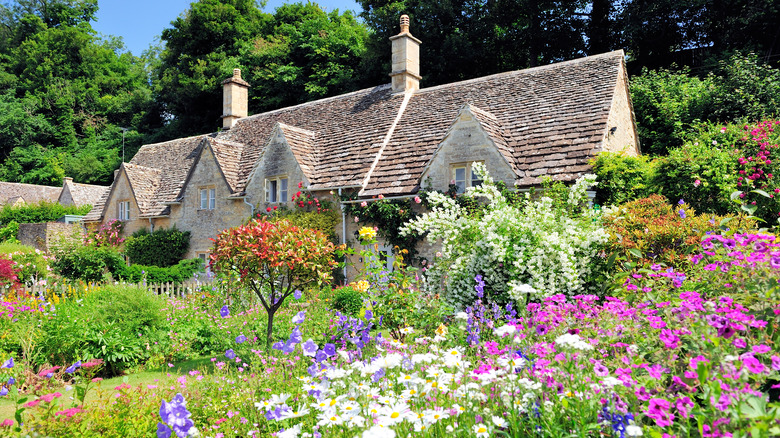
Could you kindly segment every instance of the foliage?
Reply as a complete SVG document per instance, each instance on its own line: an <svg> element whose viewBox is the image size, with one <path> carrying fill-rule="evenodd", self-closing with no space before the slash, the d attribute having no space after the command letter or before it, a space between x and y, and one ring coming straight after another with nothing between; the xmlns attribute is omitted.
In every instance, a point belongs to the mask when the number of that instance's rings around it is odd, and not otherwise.
<svg viewBox="0 0 780 438"><path fill-rule="evenodd" d="M452 199L439 194L431 194L432 210L405 226L401 232L427 233L430 242L441 240L442 249L426 273L429 288L434 290L443 287L443 300L457 308L473 301L474 292L471 286L474 277L481 274L487 284L484 296L504 303L511 298L520 302L535 293L544 296L559 293L575 294L584 290L591 271L591 260L608 238L598 222L599 213L587 207L586 189L593 184L594 176L581 177L569 191L564 202L555 205L550 197L544 196L523 206L510 205L496 188L483 166L476 162L475 167L484 181L481 186L467 190L466 196L486 197L487 211L481 216L468 216Z"/></svg>
<svg viewBox="0 0 780 438"><path fill-rule="evenodd" d="M11 242L0 243L0 253L11 259L16 263L15 267L18 271L17 275L20 283L31 285L47 279L51 270L50 265L53 258L32 247Z"/></svg>
<svg viewBox="0 0 780 438"><path fill-rule="evenodd" d="M413 207L413 202L418 205L422 198L408 199L386 199L381 195L375 200L355 202L356 193L342 195L342 201L354 201L342 204L346 213L354 218L356 223L374 225L377 229L380 237L392 247L407 251L413 259L417 252L417 245L425 235L414 233L401 233L400 231L406 223L417 218L418 214Z"/></svg>
<svg viewBox="0 0 780 438"><path fill-rule="evenodd" d="M65 244L59 246L53 250L55 259L51 265L55 273L71 280L82 280L88 282L103 282L111 278L111 274L119 271L125 264L124 260L115 248L107 246L97 247Z"/></svg>
<svg viewBox="0 0 780 438"><path fill-rule="evenodd" d="M332 307L333 309L351 316L358 316L359 312L363 306L363 297L362 292L351 286L346 286L333 290L334 296Z"/></svg>
<svg viewBox="0 0 780 438"><path fill-rule="evenodd" d="M164 302L142 288L127 286L105 286L79 300L64 300L57 308L57 312L43 321L40 348L40 362L54 364L72 363L81 359L96 358L105 360L106 373L113 376L124 369L142 362L150 356L147 350L148 335L155 333L163 327L165 320L162 311Z"/></svg>
<svg viewBox="0 0 780 438"><path fill-rule="evenodd" d="M125 240L122 236L124 228L124 222L117 219L111 219L94 229L88 229L87 233L84 238L84 244L89 246L102 247L102 246L117 247L121 245Z"/></svg>
<svg viewBox="0 0 780 438"><path fill-rule="evenodd" d="M17 238L18 236L19 226L18 222L12 220L3 226L0 230L0 243L4 242L17 243L19 242Z"/></svg>
<svg viewBox="0 0 780 438"><path fill-rule="evenodd" d="M214 249L210 255L210 266L215 272L235 276L237 282L246 290L253 292L259 299L268 316L266 336L266 348L270 347L272 338L273 318L275 313L295 290L326 283L330 280L330 271L335 265L333 259L334 247L321 232L299 228L284 220L273 222L262 219L258 220L254 219L247 224L223 231L216 237Z"/></svg>
<svg viewBox="0 0 780 438"><path fill-rule="evenodd" d="M0 257L0 287L10 287L12 288L18 284L18 276L17 274L18 270L14 261L3 256L4 257Z"/></svg>
<svg viewBox="0 0 780 438"><path fill-rule="evenodd" d="M19 223L30 223L53 222L65 215L85 215L91 210L91 206L64 206L56 202L40 201L39 203L14 206L10 204L4 205L0 211L0 224L8 224L12 221Z"/></svg>
<svg viewBox="0 0 780 438"><path fill-rule="evenodd" d="M167 267L149 266L135 264L127 266L122 264L111 274L117 279L133 283L139 283L144 282L148 284L181 283L192 279L194 274L202 269L202 261L198 258L194 259L184 259L173 265Z"/></svg>
<svg viewBox="0 0 780 438"><path fill-rule="evenodd" d="M175 225L169 229L159 228L150 233L145 229L141 229L133 233L133 235L125 241L125 254L128 258L130 263L151 266L165 267L172 266L181 261L186 254L189 247L190 231L179 231Z"/></svg>
<svg viewBox="0 0 780 438"><path fill-rule="evenodd" d="M600 205L618 205L625 202L650 195L652 190L650 182L655 170L655 162L644 155L636 156L631 156L620 153L601 152L592 162L593 172L597 177L599 182L595 202Z"/></svg>
<svg viewBox="0 0 780 438"><path fill-rule="evenodd" d="M603 217L604 225L610 237L606 249L609 254L616 254L623 259L635 260L646 265L657 263L677 269L687 268L691 253L697 249L705 233L719 230L722 223L736 229L750 229L756 222L743 216L727 218L710 214L696 214L695 209L682 199L674 205L661 195L652 195L646 198L635 200L606 211Z"/></svg>
<svg viewBox="0 0 780 438"><path fill-rule="evenodd" d="M765 63L754 53L742 54L738 53L725 60L721 61L715 76L711 76L713 81L717 86L712 96L712 113L708 115L708 120L733 121L744 119L754 121L760 120L768 116L780 116L780 70Z"/></svg>

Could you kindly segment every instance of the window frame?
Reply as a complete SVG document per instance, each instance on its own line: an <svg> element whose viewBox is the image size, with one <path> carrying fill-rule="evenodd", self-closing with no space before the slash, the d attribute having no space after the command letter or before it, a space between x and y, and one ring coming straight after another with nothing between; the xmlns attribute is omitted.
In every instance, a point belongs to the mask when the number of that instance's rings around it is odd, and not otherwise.
<svg viewBox="0 0 780 438"><path fill-rule="evenodd" d="M216 204L216 191L214 187L199 187L199 198L200 196L199 209L202 210L215 210Z"/></svg>
<svg viewBox="0 0 780 438"><path fill-rule="evenodd" d="M118 215L118 219L121 221L130 221L130 201L128 200L117 201Z"/></svg>
<svg viewBox="0 0 780 438"><path fill-rule="evenodd" d="M485 164L483 160L473 160L468 162L452 163L450 165L450 170L451 182L459 189L461 186L457 183L462 182L463 184L463 189L455 191L458 194L463 194L470 187L476 187L482 184L483 180L477 178L479 177L474 173L473 166L473 162ZM462 169L463 171L463 178L458 180L457 172Z"/></svg>
<svg viewBox="0 0 780 438"><path fill-rule="evenodd" d="M289 202L289 179L287 175L281 175L265 179L265 199L266 203L277 204L281 204Z"/></svg>

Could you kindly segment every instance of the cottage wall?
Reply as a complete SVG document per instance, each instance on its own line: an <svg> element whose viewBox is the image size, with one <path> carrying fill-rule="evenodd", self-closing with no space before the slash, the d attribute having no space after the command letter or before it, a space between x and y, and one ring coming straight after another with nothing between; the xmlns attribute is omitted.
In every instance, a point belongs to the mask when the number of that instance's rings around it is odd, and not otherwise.
<svg viewBox="0 0 780 438"><path fill-rule="evenodd" d="M250 216L250 207L238 199L226 199L232 193L219 168L211 147L206 147L194 168L186 187L182 199L181 204L172 209L170 223L175 224L179 230L190 231L191 235L190 246L186 258L196 258L201 254L210 252L213 246L212 239L222 230L240 225L245 220ZM215 209L200 209L200 189L215 188Z"/></svg>
<svg viewBox="0 0 780 438"><path fill-rule="evenodd" d="M457 120L437 151L429 166L422 175L421 186L435 190L444 191L448 190L450 183L453 179L452 164L467 163L478 161L484 162L489 173L495 181L504 181L508 187L514 187L516 176L513 171L480 124L469 111L462 111Z"/></svg>
<svg viewBox="0 0 780 438"><path fill-rule="evenodd" d="M279 129L275 129L273 134L247 185L246 192L251 203L258 206L261 211L278 204L269 203L265 198L265 182L267 178L288 177L288 204L292 197L298 190L298 184L302 182L304 186L308 186L309 182L305 177L296 159L286 141L284 136Z"/></svg>
<svg viewBox="0 0 780 438"><path fill-rule="evenodd" d="M611 108L608 118L607 129L603 142L603 150L610 152L622 152L630 156L635 156L639 155L639 148L632 105L630 101L625 66L622 66L619 73ZM613 128L615 128L614 132L609 131Z"/></svg>
<svg viewBox="0 0 780 438"><path fill-rule="evenodd" d="M129 214L130 220L124 222L124 233L127 237L137 230L150 227L148 219L140 218L140 211L137 204L127 176L124 172L120 172L117 179L114 183L114 188L106 204L103 224L113 219L118 219L119 215L119 210L118 203L124 201L129 201Z"/></svg>
<svg viewBox="0 0 780 438"><path fill-rule="evenodd" d="M49 253L55 245L63 239L76 239L81 240L83 234L80 224L71 224L52 222L47 223L25 223L19 225L18 239L24 245L32 246L41 251Z"/></svg>

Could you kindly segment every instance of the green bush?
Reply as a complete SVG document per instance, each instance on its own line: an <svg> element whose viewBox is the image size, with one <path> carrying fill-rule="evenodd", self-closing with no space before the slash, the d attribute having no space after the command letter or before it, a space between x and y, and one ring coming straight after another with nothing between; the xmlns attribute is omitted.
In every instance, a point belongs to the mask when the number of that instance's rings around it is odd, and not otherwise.
<svg viewBox="0 0 780 438"><path fill-rule="evenodd" d="M6 242L17 243L19 242L17 238L18 234L19 226L18 222L14 221L10 221L9 223L4 226L0 228L0 242Z"/></svg>
<svg viewBox="0 0 780 438"><path fill-rule="evenodd" d="M165 267L139 265L121 266L112 273L116 278L127 282L138 283L145 281L149 284L172 283L181 283L192 278L194 274L202 269L202 261L198 258L181 260L173 266Z"/></svg>
<svg viewBox="0 0 780 438"><path fill-rule="evenodd" d="M646 156L632 156L606 152L600 154L596 159L592 161L593 171L597 176L598 186L597 186L595 202L600 205L618 205L636 199L649 196L653 190L650 185L653 176L655 163Z"/></svg>
<svg viewBox="0 0 780 438"><path fill-rule="evenodd" d="M712 96L711 113L708 120L733 121L741 119L760 120L769 116L780 116L780 71L760 61L758 57L752 53L745 55L738 53L725 60L721 61L717 76L712 76L713 82L717 85Z"/></svg>
<svg viewBox="0 0 780 438"><path fill-rule="evenodd" d="M82 280L88 282L102 282L108 280L110 275L119 271L126 264L116 249L109 247L97 247L77 245L67 245L54 249L55 259L52 264L54 272L66 278L73 280Z"/></svg>
<svg viewBox="0 0 780 438"><path fill-rule="evenodd" d="M335 210L327 210L319 212L313 211L290 210L280 212L276 218L290 221L294 225L303 228L313 229L320 231L324 234L334 243L338 243L335 231L335 226L340 223L341 219L340 213Z"/></svg>
<svg viewBox="0 0 780 438"><path fill-rule="evenodd" d="M164 267L172 266L182 260L189 247L190 231L180 231L174 226L168 229L160 228L150 233L146 228L137 231L125 241L125 253L131 264Z"/></svg>
<svg viewBox="0 0 780 438"><path fill-rule="evenodd" d="M65 215L86 215L92 208L88 205L79 207L75 206L64 206L56 202L42 201L36 204L30 204L17 206L13 206L9 204L4 205L0 211L0 225L8 224L13 221L20 223L36 223L56 221L59 218Z"/></svg>
<svg viewBox="0 0 780 438"><path fill-rule="evenodd" d="M741 136L733 124L727 133L722 133L715 124L703 125L695 136L681 147L670 152L669 156L659 158L656 163L656 169L651 183L655 190L673 202L682 199L701 213L725 214L737 211L739 207L729 200L731 193L737 190L737 159L731 146L736 139L735 135Z"/></svg>
<svg viewBox="0 0 780 438"><path fill-rule="evenodd" d="M5 255L16 263L15 268L19 270L17 274L19 282L29 284L37 280L41 280L47 278L49 273L49 261L51 258L40 251L30 246L22 245L17 242L5 241L7 242L0 242L0 253Z"/></svg>
<svg viewBox="0 0 780 438"><path fill-rule="evenodd" d="M341 288L336 289L333 302L333 309L349 315L357 317L360 310L363 306L363 296L359 291L350 286L346 286Z"/></svg>
<svg viewBox="0 0 780 438"><path fill-rule="evenodd" d="M39 346L38 364L70 364L78 360L97 358L105 360L105 370L110 375L116 375L124 369L143 362L149 357L148 348L157 338L165 320L162 310L164 305L163 301L145 289L127 286L106 286L86 296L81 300L64 300L57 308L57 312L43 321Z"/></svg>

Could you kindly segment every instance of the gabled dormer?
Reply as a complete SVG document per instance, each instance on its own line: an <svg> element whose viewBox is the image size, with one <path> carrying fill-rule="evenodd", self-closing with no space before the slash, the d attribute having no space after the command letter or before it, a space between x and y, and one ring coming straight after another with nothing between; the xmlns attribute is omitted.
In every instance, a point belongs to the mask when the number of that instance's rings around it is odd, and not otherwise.
<svg viewBox="0 0 780 438"><path fill-rule="evenodd" d="M446 191L450 184L455 184L462 193L466 188L480 184L479 178L473 171L472 166L474 162L483 162L494 179L504 181L508 187L513 187L517 178L517 169L512 150L507 144L504 130L499 121L494 115L471 104L466 104L461 109L442 140L437 147L432 157L423 170L420 183L421 187Z"/></svg>

